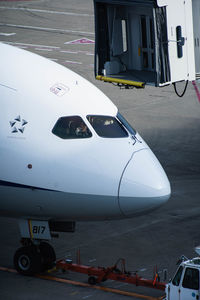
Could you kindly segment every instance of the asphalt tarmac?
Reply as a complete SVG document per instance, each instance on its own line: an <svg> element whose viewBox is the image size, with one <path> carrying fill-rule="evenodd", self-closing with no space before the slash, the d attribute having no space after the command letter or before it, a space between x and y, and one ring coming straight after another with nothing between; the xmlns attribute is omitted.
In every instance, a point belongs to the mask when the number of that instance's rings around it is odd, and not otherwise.
<svg viewBox="0 0 200 300"><path fill-rule="evenodd" d="M176 262L182 254L190 258L195 256L194 247L200 244L200 235L198 231L200 223L200 152L200 106L193 87L190 82L184 98L177 98L172 86L161 88L147 87L143 90L122 90L110 84L96 81L94 77L94 27L93 4L92 0L60 1L40 0L42 1L0 1L0 41L23 48L56 61L83 76L102 90L118 107L120 111L138 131L151 148L162 164L170 180L172 189L172 195L168 203L159 209L144 216L119 221L95 222L78 222L76 233L62 233L59 238L52 241L58 258L66 257L74 259L78 248L81 252L81 259L83 263L98 266L112 266L119 257L125 258L127 262L127 269L131 271L138 271L141 276L152 279L153 271L155 265L161 270L168 269L168 280L172 277L176 269ZM125 299L127 297L92 289L52 282L32 277L24 277L17 274L0 271L0 299L96 299ZM13 268L13 255L18 247L20 238L17 221L12 219L0 218L0 266ZM108 286L154 296L163 294L153 290L147 290L117 282L104 282L102 286ZM87 278L76 274L66 273L64 278L87 282ZM180 83L177 88L182 90L184 86ZM88 43L84 43L85 39L89 39Z"/></svg>

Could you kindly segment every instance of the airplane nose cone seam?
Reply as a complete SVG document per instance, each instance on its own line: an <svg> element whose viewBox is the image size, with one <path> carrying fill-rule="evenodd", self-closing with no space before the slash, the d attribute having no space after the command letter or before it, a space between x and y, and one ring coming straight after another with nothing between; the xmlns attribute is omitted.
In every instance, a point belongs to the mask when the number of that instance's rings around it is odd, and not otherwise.
<svg viewBox="0 0 200 300"><path fill-rule="evenodd" d="M154 155L149 148L144 148L134 152L129 160L125 166L120 178L119 182L118 191L118 202L119 208L123 216L131 215L136 214L140 211L150 210L158 207L164 203L168 200L171 194L171 190L169 182L167 177L162 167L157 159Z"/></svg>
<svg viewBox="0 0 200 300"><path fill-rule="evenodd" d="M125 216L125 215L121 207L120 202L120 189L123 176L126 169L134 154L135 153L133 153L125 166L123 171L122 172L119 182L118 189L118 205L122 215Z"/></svg>
<svg viewBox="0 0 200 300"><path fill-rule="evenodd" d="M121 212L124 217L125 215L121 207L120 200L120 190L122 179L127 167L128 167L129 164L133 157L136 153L141 151L145 149L146 149L148 148L144 148L133 152L130 158L125 166L123 171L122 172L119 182L118 189L118 205Z"/></svg>

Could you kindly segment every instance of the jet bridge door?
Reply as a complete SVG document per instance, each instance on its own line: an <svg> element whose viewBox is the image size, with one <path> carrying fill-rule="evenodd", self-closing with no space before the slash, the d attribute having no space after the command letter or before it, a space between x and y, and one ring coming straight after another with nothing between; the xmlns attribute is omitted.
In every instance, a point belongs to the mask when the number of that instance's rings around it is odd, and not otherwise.
<svg viewBox="0 0 200 300"><path fill-rule="evenodd" d="M194 0L192 1L193 11L193 21L194 39L194 43L195 61L195 67L196 75L199 79L200 75L200 1L198 0Z"/></svg>
<svg viewBox="0 0 200 300"><path fill-rule="evenodd" d="M158 86L170 81L170 68L168 56L167 28L166 15L166 7L158 7L155 0L94 0L95 14L95 76L106 76L126 80L142 82L153 85Z"/></svg>
<svg viewBox="0 0 200 300"><path fill-rule="evenodd" d="M166 5L167 23L167 31L168 37L166 41L168 43L169 55L169 59L171 71L171 82L175 82L183 80L195 80L194 50L193 35L193 28L192 5L192 1L189 0L181 1L168 0Z"/></svg>
<svg viewBox="0 0 200 300"><path fill-rule="evenodd" d="M195 80L195 56L196 58L196 72L200 74L200 0L103 0L93 0L95 11L95 72L96 78L102 80L112 82L112 77L118 84L120 80L132 82L138 82L158 86L163 86L172 83L185 80ZM195 36L193 34L193 23ZM193 16L192 13L192 5L193 7Z"/></svg>

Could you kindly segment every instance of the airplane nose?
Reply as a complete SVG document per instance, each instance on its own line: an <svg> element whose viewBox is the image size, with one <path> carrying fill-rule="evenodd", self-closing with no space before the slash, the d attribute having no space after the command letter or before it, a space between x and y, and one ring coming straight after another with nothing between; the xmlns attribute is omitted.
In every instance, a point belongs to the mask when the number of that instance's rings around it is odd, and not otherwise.
<svg viewBox="0 0 200 300"><path fill-rule="evenodd" d="M150 149L142 149L134 153L131 159L128 163L123 172L121 180L119 187L119 205L123 215L131 216L149 211L154 209L165 203L169 198L171 194L171 190L169 181L162 167L157 159L153 153Z"/></svg>

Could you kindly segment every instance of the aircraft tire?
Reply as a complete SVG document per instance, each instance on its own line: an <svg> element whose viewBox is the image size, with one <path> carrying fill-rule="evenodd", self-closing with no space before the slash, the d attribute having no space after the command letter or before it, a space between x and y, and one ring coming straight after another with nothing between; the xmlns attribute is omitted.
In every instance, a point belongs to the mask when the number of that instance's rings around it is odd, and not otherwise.
<svg viewBox="0 0 200 300"><path fill-rule="evenodd" d="M17 271L22 274L25 275L30 276L40 272L41 270L41 257L40 253L38 253L36 246L32 245L33 246L27 246L19 248L16 252L14 256L14 265Z"/></svg>
<svg viewBox="0 0 200 300"><path fill-rule="evenodd" d="M88 279L88 283L91 285L95 285L97 282L97 281L96 277L92 276L91 275Z"/></svg>
<svg viewBox="0 0 200 300"><path fill-rule="evenodd" d="M53 267L56 260L56 256L55 252L53 248L49 243L45 242L41 242L39 246L41 256L42 260L42 271L48 270L49 269Z"/></svg>

